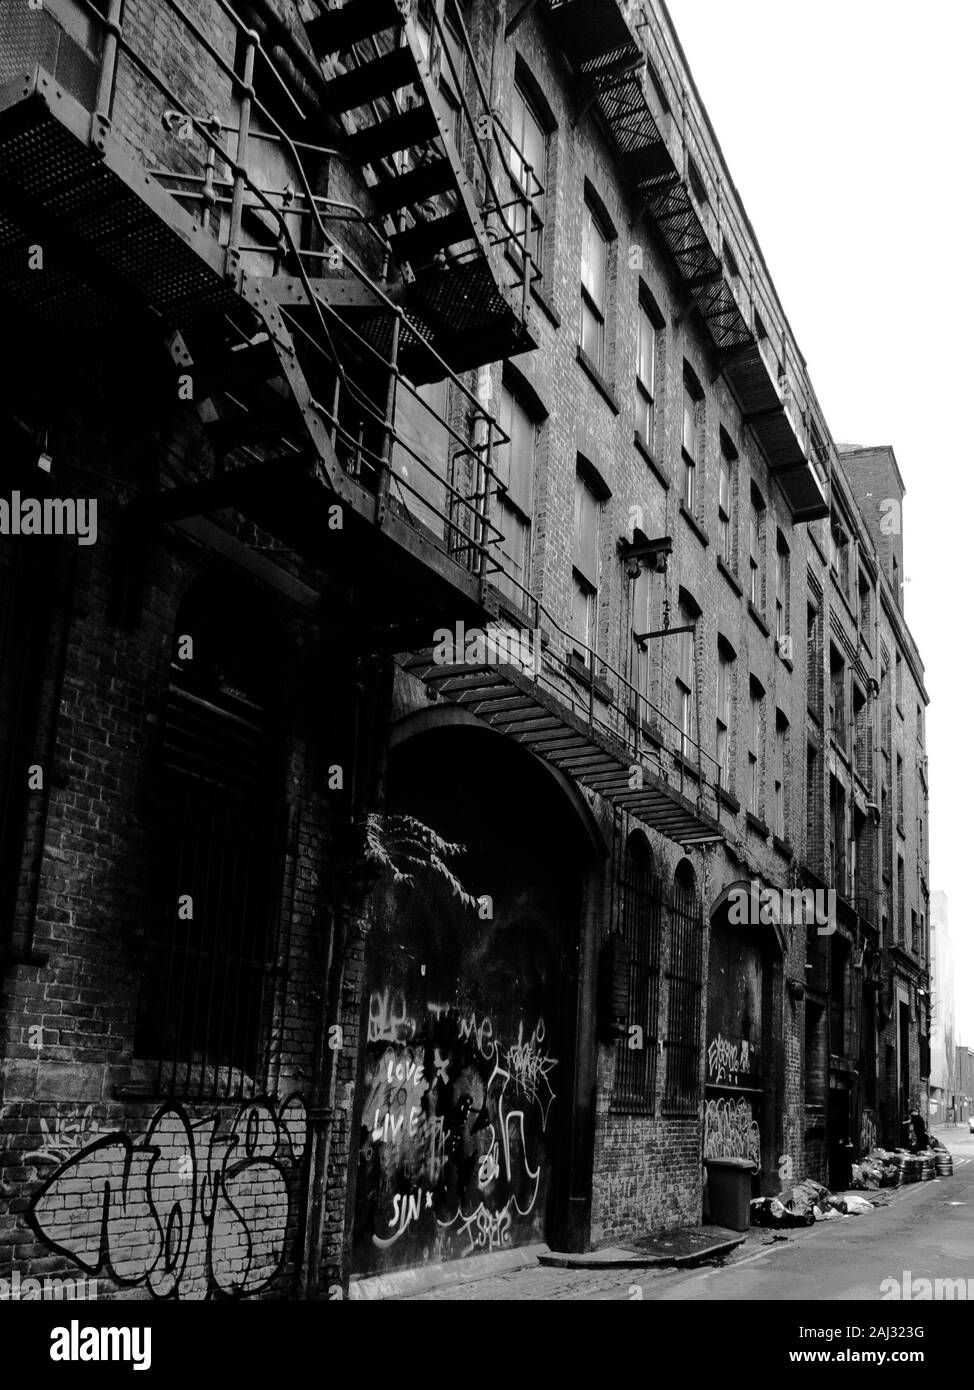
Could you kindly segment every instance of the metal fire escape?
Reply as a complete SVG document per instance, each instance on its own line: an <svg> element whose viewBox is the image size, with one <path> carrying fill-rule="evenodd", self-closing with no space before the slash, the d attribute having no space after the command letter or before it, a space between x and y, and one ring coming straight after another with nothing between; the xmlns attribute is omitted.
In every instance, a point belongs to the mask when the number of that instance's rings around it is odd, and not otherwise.
<svg viewBox="0 0 974 1390"><path fill-rule="evenodd" d="M53 0L42 8L6 6L0 25L0 233L4 296L10 309L64 332L107 320L124 336L139 327L168 342L174 382L188 381L212 448L213 466L204 477L138 500L129 514L134 552L151 525L233 507L302 554L337 569L360 605L381 615L390 643L419 616L481 613L491 552L492 450L504 435L458 374L533 345L527 322L532 260L507 203L496 189L466 93L477 72L468 36L460 35L468 73L457 75L461 114L449 129L433 71L452 57L441 3L430 7L425 33L407 0L355 0L290 33L291 81L268 55L277 38L273 6L214 2L203 19L175 0L161 0L156 22L181 49L193 81L166 77L135 7L115 0ZM447 441L447 459L434 467L399 426L408 409L432 418ZM371 206L329 195L329 170L340 164L371 185ZM466 419L459 428L423 396L422 386L440 381L464 398ZM336 503L345 515L340 532L327 525Z"/></svg>
<svg viewBox="0 0 974 1390"><path fill-rule="evenodd" d="M321 12L303 28L282 24L275 6L256 0L241 14L226 0L213 0L204 21L176 0L159 0L157 20L183 48L192 83L163 75L133 8L115 0L49 0L41 11L18 5L0 13L0 251L6 306L66 335L100 322L122 343L166 342L174 392L188 382L210 446L197 473L132 502L124 529L132 564L146 551L153 526L235 510L339 580L359 635L396 652L423 648L440 622L483 624L490 610L489 580L500 566L492 453L506 438L459 374L532 347L529 310L536 187L511 168L502 129L478 74L474 48L451 1L357 0ZM531 674L511 663L440 665L425 650L405 662L438 696L455 702L608 800L685 846L719 839L719 774L696 744L526 592L546 649ZM446 465L439 468L401 422L411 414L433 424L446 443ZM643 116L632 152L648 188L663 152ZM442 383L453 401L436 405L425 388ZM43 247L43 274L30 265L35 246ZM336 505L345 516L340 531L329 525ZM618 88L604 102L628 100Z"/></svg>
<svg viewBox="0 0 974 1390"><path fill-rule="evenodd" d="M753 284L748 290L731 251L722 218L730 219L730 210L712 208L689 146L695 137L698 156L707 143L706 132L695 133L692 108L683 89L684 80L651 4L638 7L613 0L545 0L551 28L587 93L583 109L593 111L612 141L641 212L662 236L685 290L687 310L696 309L710 335L721 366L745 418L759 442L797 523L829 515L817 460L810 455L808 408L794 395L798 363L784 361L783 341L772 349L762 337ZM635 11L638 34L630 27L625 10Z"/></svg>

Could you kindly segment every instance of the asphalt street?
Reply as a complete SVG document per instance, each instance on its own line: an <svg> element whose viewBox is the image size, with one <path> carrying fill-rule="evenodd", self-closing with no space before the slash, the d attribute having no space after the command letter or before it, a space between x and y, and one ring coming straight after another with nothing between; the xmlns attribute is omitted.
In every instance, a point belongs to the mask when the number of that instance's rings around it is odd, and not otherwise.
<svg viewBox="0 0 974 1390"><path fill-rule="evenodd" d="M901 1291L908 1274L914 1296L920 1279L965 1280L965 1290L974 1296L974 1138L965 1127L937 1130L938 1137L954 1154L954 1176L893 1190L891 1203L863 1215L780 1233L752 1229L744 1245L720 1263L687 1270L564 1270L535 1267L414 1296L423 1300L528 1300L785 1301L840 1300L881 1301L895 1290L887 1281L895 1280Z"/></svg>

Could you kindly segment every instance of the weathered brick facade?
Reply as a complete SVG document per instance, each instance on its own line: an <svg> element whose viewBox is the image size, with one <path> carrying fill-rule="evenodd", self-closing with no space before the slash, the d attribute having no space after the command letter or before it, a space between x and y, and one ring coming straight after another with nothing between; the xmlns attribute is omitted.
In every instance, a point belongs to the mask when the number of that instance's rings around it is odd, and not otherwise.
<svg viewBox="0 0 974 1390"><path fill-rule="evenodd" d="M1 941L0 1272L97 1274L105 1297L331 1297L368 1292L368 1276L531 1241L581 1249L702 1219L708 1159L755 1158L755 1192L838 1171L847 1142L897 1138L908 1106L922 1107L927 854L922 667L901 614L902 538L871 497L903 498L891 450L837 451L664 9L590 0L533 7L506 36L517 7L475 2L455 25L404 4L407 41L422 50L411 118L434 113L415 163L307 155L336 247L313 219L287 244L306 202L300 172L261 114L255 161L280 218L207 149L246 123L245 36L218 6L126 4L105 167L152 188L150 210L120 197L114 216L177 226L141 304L51 342L33 286L16 305L33 348L7 383L4 421L20 491L98 499L97 545L69 538L0 537L0 601L10 638L0 655L1 892L13 918ZM521 320L497 307L525 270L516 235L477 259L476 221L417 277L398 239L510 179L516 122L543 145L539 276L525 299L533 350L492 351L477 341L523 344ZM278 114L282 97L260 65L268 51L305 112L288 135L328 150L376 132L335 94L367 64L352 40L315 56L314 5L257 2L256 95ZM739 889L839 891L834 934L778 917L739 922L730 911ZM535 668L427 657L444 628L482 623L524 632ZM399 815L453 843L411 886L382 875L369 846ZM388 220L377 211L396 177L433 180L448 123L459 129L452 182ZM255 346L279 354L281 383L242 409L244 385L214 386L207 352L237 372ZM48 268L98 293L131 265L107 238L103 257ZM65 107L92 112L101 41L77 78L63 34ZM615 43L610 83L589 71L574 22ZM491 527L516 514L524 561L501 575ZM54 20L15 32L15 61L45 63ZM613 81L636 107L647 150L621 137ZM167 300L189 253L220 274ZM289 406L273 446L233 432ZM0 112L0 178L11 174L8 108ZM849 550L829 555L830 523L842 526ZM401 377L376 368L399 344ZM444 857L473 902L445 886ZM374 34L392 55L392 17ZM484 407L514 439L495 441ZM303 451L279 448L303 426Z"/></svg>

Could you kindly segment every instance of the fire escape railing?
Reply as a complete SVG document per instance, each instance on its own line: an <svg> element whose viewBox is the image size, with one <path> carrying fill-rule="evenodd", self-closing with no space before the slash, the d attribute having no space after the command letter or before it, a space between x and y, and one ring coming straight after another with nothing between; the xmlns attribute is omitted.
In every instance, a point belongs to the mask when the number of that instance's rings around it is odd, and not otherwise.
<svg viewBox="0 0 974 1390"><path fill-rule="evenodd" d="M213 2L234 25L244 47L242 72L237 72L175 0L163 2L240 96L236 151L233 158L219 138L229 127L194 113L129 39L121 21L122 0L110 0L106 16L89 0L73 0L104 32L94 120L108 128L120 54L163 95L172 112L183 115L208 148L208 165L199 194L178 195L204 202L203 217L219 200L215 163L219 159L231 168L227 249L229 263L251 247L241 242L245 195L251 195L276 225L303 290L302 307L310 310L321 339L301 328L302 340L329 361L337 376L336 393L329 405L313 399L312 404L329 426L333 439L344 439L356 457L372 467L374 491L389 494L394 476L396 488L413 494L442 522L450 554L470 572L484 577L501 534L490 520L491 500L496 487L492 452L510 439L489 412L429 341L423 341L422 354L466 401L473 444L427 402L400 368L398 346L406 332L417 332L409 316L331 233L319 202L338 209L331 219L363 221L372 235L379 235L356 208L314 195L298 150L338 156L339 151L294 140L253 90L257 55L278 82L286 87L255 32L247 28L227 0ZM278 206L247 172L251 119L256 110L272 128L272 137L286 148L300 182L305 209L327 249L316 253L299 249L287 220L293 209ZM331 249L340 256L340 263L392 318L392 353L384 357L315 287L304 263L305 256L327 258ZM442 427L459 448L450 459L471 458L475 475L472 492L464 495L397 432L396 405L403 390ZM386 409L380 412L347 371L334 339L338 332L391 374ZM385 431L385 447L377 452L345 431L339 416L340 391L345 393ZM439 511L426 494L392 472L392 444L404 450L450 499L449 511ZM169 179L187 179L185 173L171 173Z"/></svg>
<svg viewBox="0 0 974 1390"><path fill-rule="evenodd" d="M451 555L484 583L498 573L520 593L539 633L543 619L550 652L535 664L534 683L578 713L639 766L651 761L661 779L701 805L708 790L720 817L721 764L630 681L623 671L562 625L552 611L503 564L498 543L504 536L492 520L493 500L500 487L493 465L494 450L510 440L481 402L428 341L421 347L468 405L472 443L426 402L398 364L402 339L420 334L411 317L334 237L319 203L335 205L314 195L298 150L333 155L329 148L295 141L253 90L257 56L282 83L256 33L245 26L227 0L215 0L215 5L234 25L243 43L243 72L237 72L175 0L163 2L240 96L236 151L232 158L220 138L227 129L192 111L130 40L121 19L122 0L110 0L106 16L89 0L73 0L100 26L104 35L94 120L105 131L111 126L111 103L122 56L191 124L207 148L208 169L202 174L203 189L189 196L204 203L203 218L220 196L214 166L219 159L230 167L227 251L229 267L239 258L246 196L252 197L274 223L302 288L301 308L311 312L314 332L294 316L294 305L281 307L297 341L326 361L335 372L335 394L330 402L311 401L331 434L370 476L371 490L387 499L393 485L413 494L443 522ZM252 179L246 164L252 116L256 110L288 152L300 182L305 209L325 247L339 251L342 265L392 319L392 348L384 355L323 296L309 274L287 218L293 209L281 207ZM403 390L438 420L455 446L451 462L467 461L473 473L473 485L466 493L442 476L396 429L397 403ZM388 371L388 394L381 410L346 370L335 339L353 339L359 351ZM450 499L445 512L433 507L427 495L393 472L393 442L426 471ZM341 393L346 393L383 433L379 449L352 434L341 418ZM538 225L531 195L524 190L523 263L526 280L533 273L528 229ZM648 754L643 744L643 720L659 732ZM335 216L362 217L346 204L338 206ZM581 658L581 671L568 660L572 651ZM517 179L507 162L502 162L514 186Z"/></svg>
<svg viewBox="0 0 974 1390"><path fill-rule="evenodd" d="M545 691L581 715L589 727L619 747L633 769L644 766L701 809L709 811L720 824L724 788L722 764L634 684L622 670L562 625L548 607L495 558L492 568L523 595L522 610L532 618L533 627L530 631L530 671L522 672L538 690ZM485 633L488 653L493 642L504 654L506 629L502 627ZM569 653L578 652L582 657L581 668L571 665ZM654 730L647 751L644 727Z"/></svg>

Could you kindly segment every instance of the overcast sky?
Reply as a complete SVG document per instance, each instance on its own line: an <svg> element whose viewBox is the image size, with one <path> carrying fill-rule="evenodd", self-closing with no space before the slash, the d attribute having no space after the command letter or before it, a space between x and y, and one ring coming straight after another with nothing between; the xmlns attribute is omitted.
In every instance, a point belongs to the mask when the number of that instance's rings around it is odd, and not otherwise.
<svg viewBox="0 0 974 1390"><path fill-rule="evenodd" d="M905 613L926 666L931 792L931 886L947 892L956 970L956 1014L960 1037L974 1046L974 945L970 925L974 767L971 673L974 633L969 606L974 542L970 405L974 383L974 277L967 263L974 245L971 140L974 129L974 4L969 0L929 0L923 6L884 0L667 0L687 57L837 442L893 445L907 488L904 516Z"/></svg>

